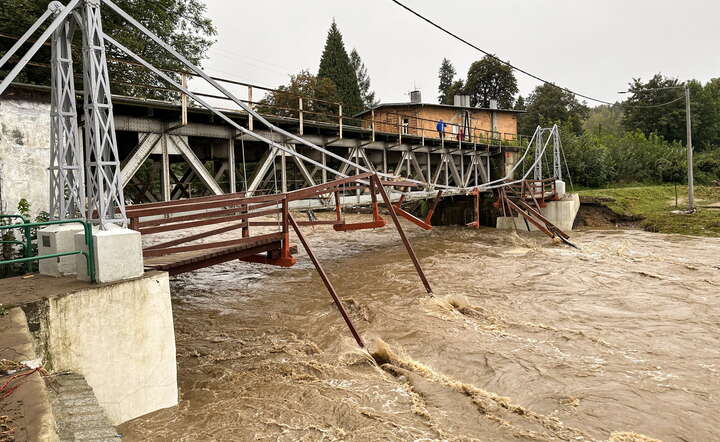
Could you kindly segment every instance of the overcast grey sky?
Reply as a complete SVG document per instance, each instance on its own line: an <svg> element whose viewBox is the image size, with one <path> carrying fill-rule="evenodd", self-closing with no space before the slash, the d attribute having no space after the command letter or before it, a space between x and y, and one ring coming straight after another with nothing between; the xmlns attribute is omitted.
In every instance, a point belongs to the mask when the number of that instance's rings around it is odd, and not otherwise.
<svg viewBox="0 0 720 442"><path fill-rule="evenodd" d="M609 101L619 100L617 91L624 90L632 77L648 78L658 72L683 79L692 78L704 81L720 76L720 2L715 0L498 0L470 1L466 0L403 0L407 5L479 46L533 73L581 93ZM204 67L212 74L271 87L286 83L289 75L305 68L316 74L330 22L335 19L343 35L347 50L357 48L368 69L373 88L383 102L409 101L408 92L415 86L422 91L424 102L437 102L437 72L443 56L449 58L463 78L470 64L483 55L439 31L387 0L308 0L302 1L272 0L254 1L206 0L209 15L218 29L217 42L210 52ZM539 82L516 72L521 94L527 95Z"/></svg>

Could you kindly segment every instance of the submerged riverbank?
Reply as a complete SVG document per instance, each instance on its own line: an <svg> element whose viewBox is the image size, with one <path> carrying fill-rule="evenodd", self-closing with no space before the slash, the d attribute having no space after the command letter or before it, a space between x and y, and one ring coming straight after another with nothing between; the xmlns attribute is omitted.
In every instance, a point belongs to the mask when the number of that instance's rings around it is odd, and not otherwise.
<svg viewBox="0 0 720 442"><path fill-rule="evenodd" d="M133 420L119 428L127 440L406 440L428 439L485 440L648 440L639 435L665 440L712 440L720 423L720 339L717 332L720 316L718 257L720 240L634 231L583 231L572 234L581 251L571 249L536 234L445 227L426 232L408 226L410 237L438 297L428 298L393 228L340 234L326 227L305 230L362 335L373 343L374 359L357 348L306 257L301 253L297 267L284 269L233 262L178 277L172 283L181 398L180 406Z"/></svg>

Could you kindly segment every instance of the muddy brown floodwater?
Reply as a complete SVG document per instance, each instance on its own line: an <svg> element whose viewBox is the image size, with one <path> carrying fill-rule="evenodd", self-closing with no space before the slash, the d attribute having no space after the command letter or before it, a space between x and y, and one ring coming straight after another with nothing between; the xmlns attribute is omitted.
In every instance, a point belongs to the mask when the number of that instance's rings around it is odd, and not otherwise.
<svg viewBox="0 0 720 442"><path fill-rule="evenodd" d="M172 286L179 369L180 405L126 423L120 429L127 440L304 440L509 440L718 441L720 432L720 240L632 231L579 231L571 235L582 250L575 250L540 236L495 230L439 227L428 233L404 224L434 288L436 299L428 298L393 228L342 234L325 227L305 230L362 335L370 342L375 358L359 351L306 256L300 252L299 264L289 270L232 262L177 277Z"/></svg>

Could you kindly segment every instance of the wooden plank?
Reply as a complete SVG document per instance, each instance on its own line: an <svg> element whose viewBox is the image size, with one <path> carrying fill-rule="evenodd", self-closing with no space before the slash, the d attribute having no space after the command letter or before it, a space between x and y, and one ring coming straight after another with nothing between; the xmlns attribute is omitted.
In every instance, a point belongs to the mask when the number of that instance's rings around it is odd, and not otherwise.
<svg viewBox="0 0 720 442"><path fill-rule="evenodd" d="M278 250L282 247L280 241L240 250L225 249L225 253L218 253L202 255L198 255L181 260L183 261L167 262L163 262L146 264L146 267L158 270L168 271L170 275L175 275L211 266L233 260L255 255L273 250Z"/></svg>
<svg viewBox="0 0 720 442"><path fill-rule="evenodd" d="M269 234L246 238L241 238L211 243L198 244L186 246L158 248L143 251L144 256L153 257L176 254L193 251L231 247L234 249L251 247L279 240L283 237L281 233L273 233Z"/></svg>
<svg viewBox="0 0 720 442"><path fill-rule="evenodd" d="M216 195L201 197L197 197L186 199L174 200L166 202L160 202L136 204L131 205L126 207L126 211L135 211L143 209L163 207L172 207L201 202L216 201L221 200L242 198L245 196L245 192L238 192L234 193L230 193L221 195Z"/></svg>
<svg viewBox="0 0 720 442"><path fill-rule="evenodd" d="M185 222L178 224L172 224L138 229L140 233L146 235L158 233L195 227L198 227L240 220L247 220L247 219L280 213L279 209L275 208L266 210L258 211L252 213L230 216Z"/></svg>
<svg viewBox="0 0 720 442"><path fill-rule="evenodd" d="M281 195L271 195L245 198L237 197L229 199L224 199L219 201L203 202L197 203L192 200L183 200L188 202L187 203L177 206L150 208L142 208L132 209L132 205L127 211L127 216L135 218L147 216L165 215L173 213L187 212L192 211L224 207L230 207L259 202L267 202L280 201L286 197Z"/></svg>

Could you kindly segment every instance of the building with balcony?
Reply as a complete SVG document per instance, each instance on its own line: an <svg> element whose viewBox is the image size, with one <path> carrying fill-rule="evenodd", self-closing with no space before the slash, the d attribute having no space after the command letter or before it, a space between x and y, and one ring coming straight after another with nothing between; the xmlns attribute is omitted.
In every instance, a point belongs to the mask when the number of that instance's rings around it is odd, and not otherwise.
<svg viewBox="0 0 720 442"><path fill-rule="evenodd" d="M354 116L362 121L362 127L372 129L374 124L374 131L439 139L441 135L437 129L438 122L442 120L446 125L442 135L448 140L482 144L489 144L493 141L519 141L517 117L522 111L507 109L500 109L491 103L490 108L471 107L469 96L455 96L453 105L422 103L420 91L413 91L410 103L384 103Z"/></svg>

